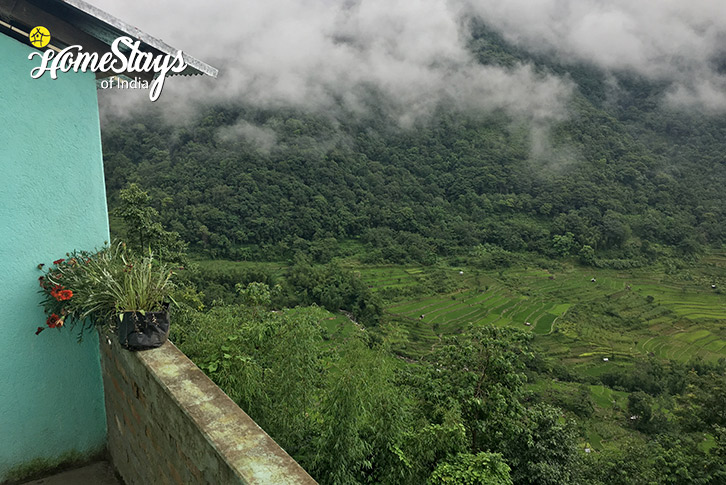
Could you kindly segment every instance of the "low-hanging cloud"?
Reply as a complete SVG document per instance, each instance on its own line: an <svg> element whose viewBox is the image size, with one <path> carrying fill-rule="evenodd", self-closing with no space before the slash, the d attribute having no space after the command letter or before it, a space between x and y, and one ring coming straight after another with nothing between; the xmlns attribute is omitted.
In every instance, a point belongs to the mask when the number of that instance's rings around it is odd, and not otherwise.
<svg viewBox="0 0 726 485"><path fill-rule="evenodd" d="M243 140L253 145L260 151L267 153L275 146L277 139L275 131L269 128L259 126L252 124L245 120L239 120L233 125L221 128L217 134L218 138L222 141L230 142L239 140Z"/></svg>
<svg viewBox="0 0 726 485"><path fill-rule="evenodd" d="M721 1L713 0L506 0L464 0L471 11L511 42L535 50L553 52L564 58L580 62L589 62L609 72L625 71L637 73L649 79L671 83L666 99L671 103L682 106L695 106L713 111L726 111L726 77L722 72L726 59L726 9Z"/></svg>
<svg viewBox="0 0 726 485"><path fill-rule="evenodd" d="M253 0L189 1L125 2L122 6L111 0L96 0L97 6L221 69L219 79L171 79L158 103L173 109L179 103L175 91L183 91L185 101L191 98L206 101L238 100L260 107L290 106L329 112L341 106L348 112L366 111L371 92L380 94L377 106L401 125L409 126L444 102L465 110L501 111L542 124L567 116L565 107L572 90L571 82L553 75L538 73L530 65L520 64L512 67L484 66L478 63L466 47L469 36L463 2L441 0ZM105 106L119 106L119 100L106 100L108 92L101 97ZM133 97L124 91L125 103Z"/></svg>

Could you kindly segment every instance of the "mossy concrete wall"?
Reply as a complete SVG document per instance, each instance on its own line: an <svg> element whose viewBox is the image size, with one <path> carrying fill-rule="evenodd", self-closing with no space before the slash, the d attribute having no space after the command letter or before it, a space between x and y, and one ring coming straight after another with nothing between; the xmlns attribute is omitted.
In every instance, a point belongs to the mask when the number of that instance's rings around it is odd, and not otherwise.
<svg viewBox="0 0 726 485"><path fill-rule="evenodd" d="M31 79L29 70L40 62L27 60L31 48L0 34L0 189L0 367L0 483L43 467L56 465L67 458L80 459L104 449L106 429L98 341L94 334L79 345L71 331L48 329L36 337L35 330L45 322L38 292L39 263L50 263L74 249L92 249L101 246L108 237L108 226L95 78L92 73L62 73L56 81L46 75L40 79Z"/></svg>
<svg viewBox="0 0 726 485"><path fill-rule="evenodd" d="M102 360L108 427L108 450L117 471L127 485L168 484L189 485L200 484L265 484L274 485L315 484L314 480L220 389L169 341L158 349L134 353L121 348L115 336L101 335Z"/></svg>

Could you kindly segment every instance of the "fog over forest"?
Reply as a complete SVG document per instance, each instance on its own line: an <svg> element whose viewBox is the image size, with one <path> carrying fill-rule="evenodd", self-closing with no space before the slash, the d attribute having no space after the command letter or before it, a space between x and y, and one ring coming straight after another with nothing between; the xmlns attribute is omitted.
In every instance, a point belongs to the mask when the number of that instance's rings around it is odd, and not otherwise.
<svg viewBox="0 0 726 485"><path fill-rule="evenodd" d="M94 4L220 69L219 80L199 79L171 82L164 90L187 93L192 104L234 100L262 107L290 106L319 111L334 111L338 105L349 111L364 110L367 91L373 88L386 94L385 110L403 127L431 113L442 100L462 109L489 111L501 109L515 116L538 121L557 120L567 116L567 102L573 90L569 78L535 70L531 64L518 62L510 66L483 65L475 61L470 49L472 18L501 34L509 42L535 52L553 53L566 62L590 63L607 73L631 72L669 85L662 101L671 105L718 112L726 110L726 9L712 1L645 0L640 2L581 0L518 0L503 2L492 0L377 0L336 2L328 0L217 1L157 2L118 2L99 0ZM130 97L143 98L125 92L122 100L101 96L106 109L116 106L115 114L128 108ZM160 108L179 114L182 109L171 94L159 101ZM612 93L617 93L617 80L613 77Z"/></svg>

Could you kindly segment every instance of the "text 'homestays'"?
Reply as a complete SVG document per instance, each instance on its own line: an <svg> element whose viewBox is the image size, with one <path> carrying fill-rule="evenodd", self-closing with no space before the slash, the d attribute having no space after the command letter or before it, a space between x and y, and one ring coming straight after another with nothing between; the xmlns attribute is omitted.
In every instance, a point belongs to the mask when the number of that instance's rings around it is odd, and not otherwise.
<svg viewBox="0 0 726 485"><path fill-rule="evenodd" d="M57 52L50 49L43 52L33 52L27 57L30 61L36 56L41 57L41 65L31 70L31 78L38 79L48 71L52 79L57 79L58 71L63 72L75 71L101 73L113 72L118 75L123 74L127 76L134 73L154 73L155 77L149 85L150 90L149 97L151 101L156 101L161 93L166 75L170 72L180 73L187 67L181 49L174 54L157 55L139 50L140 41L135 41L129 37L123 36L114 40L111 46L111 52L107 52L101 55L95 52L84 52L80 45L72 45Z"/></svg>

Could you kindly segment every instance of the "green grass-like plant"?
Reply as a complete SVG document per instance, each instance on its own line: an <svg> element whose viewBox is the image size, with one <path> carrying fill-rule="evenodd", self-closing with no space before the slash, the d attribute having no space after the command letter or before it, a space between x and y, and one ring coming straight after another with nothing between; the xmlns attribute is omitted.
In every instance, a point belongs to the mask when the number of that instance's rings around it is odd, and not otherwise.
<svg viewBox="0 0 726 485"><path fill-rule="evenodd" d="M39 279L43 299L41 303L48 317L46 327L60 329L67 323L72 327L80 325L79 338L94 326L111 324L117 314L130 311L142 313L161 310L173 286L171 279L173 273L168 266L156 260L151 252L141 257L128 251L124 243L119 242L95 252L79 251L68 253L65 258L54 261ZM36 334L47 328L39 327Z"/></svg>

